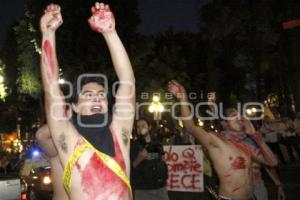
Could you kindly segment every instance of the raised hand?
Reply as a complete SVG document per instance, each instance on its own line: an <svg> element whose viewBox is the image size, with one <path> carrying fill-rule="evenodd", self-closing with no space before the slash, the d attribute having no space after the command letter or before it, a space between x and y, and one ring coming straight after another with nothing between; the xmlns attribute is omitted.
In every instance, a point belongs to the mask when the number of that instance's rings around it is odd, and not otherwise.
<svg viewBox="0 0 300 200"><path fill-rule="evenodd" d="M168 88L169 92L170 92L179 100L184 100L186 97L186 91L185 89L181 84L174 80L172 80L168 82Z"/></svg>
<svg viewBox="0 0 300 200"><path fill-rule="evenodd" d="M253 137L257 137L258 139L259 135L256 134L256 132L255 128L251 122L250 120L245 117L241 117L241 122L243 126L244 130L247 134L252 136Z"/></svg>
<svg viewBox="0 0 300 200"><path fill-rule="evenodd" d="M277 199L280 200L285 200L286 198L286 196L284 191L282 187L283 186L279 186L277 190Z"/></svg>
<svg viewBox="0 0 300 200"><path fill-rule="evenodd" d="M211 92L207 94L208 102L212 102L215 103L216 101L216 92Z"/></svg>
<svg viewBox="0 0 300 200"><path fill-rule="evenodd" d="M44 15L41 17L40 22L40 29L42 33L45 33L54 32L60 27L63 22L63 20L61 14L61 9L59 5L55 4L49 4L44 11Z"/></svg>
<svg viewBox="0 0 300 200"><path fill-rule="evenodd" d="M101 32L102 33L111 31L115 29L115 20L114 16L109 7L109 5L106 5L102 3L96 2L94 6L91 9L92 15L89 19L88 21L91 28L93 30L97 32Z"/></svg>

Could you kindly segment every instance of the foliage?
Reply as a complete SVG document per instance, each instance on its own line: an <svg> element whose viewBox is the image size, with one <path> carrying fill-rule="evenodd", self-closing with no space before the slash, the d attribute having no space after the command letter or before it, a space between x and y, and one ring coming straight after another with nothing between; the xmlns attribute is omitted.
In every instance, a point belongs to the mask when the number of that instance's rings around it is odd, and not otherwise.
<svg viewBox="0 0 300 200"><path fill-rule="evenodd" d="M1 101L5 101L6 96L8 95L7 90L8 88L6 86L4 77L5 77L4 71L5 67L4 63L0 60L0 99Z"/></svg>

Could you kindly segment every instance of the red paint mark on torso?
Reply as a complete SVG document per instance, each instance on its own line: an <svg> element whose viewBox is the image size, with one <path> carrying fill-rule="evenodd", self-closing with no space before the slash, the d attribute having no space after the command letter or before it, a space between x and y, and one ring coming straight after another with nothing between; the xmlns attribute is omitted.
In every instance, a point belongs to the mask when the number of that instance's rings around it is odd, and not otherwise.
<svg viewBox="0 0 300 200"><path fill-rule="evenodd" d="M245 169L246 167L245 161L246 162L244 157L240 156L238 156L238 158L237 156L231 164L231 168L234 169Z"/></svg>
<svg viewBox="0 0 300 200"><path fill-rule="evenodd" d="M254 152L247 146L241 142L237 142L230 140L228 141L230 142L236 147L243 152L248 156L250 157L254 155Z"/></svg>
<svg viewBox="0 0 300 200"><path fill-rule="evenodd" d="M231 192L235 192L238 191L241 187L238 187L236 188Z"/></svg>
<svg viewBox="0 0 300 200"><path fill-rule="evenodd" d="M53 50L49 40L46 40L43 45L43 51L45 55L44 57L44 61L47 66L47 76L49 81L52 80L53 75L56 69L56 65L53 59Z"/></svg>
<svg viewBox="0 0 300 200"><path fill-rule="evenodd" d="M112 195L117 197L117 199L125 199L127 194L128 188L126 184L110 169L107 167L97 155L98 154L94 153L86 166L81 172L83 191L87 193L91 200L98 199L111 199ZM126 173L126 168L118 141L117 141L112 131L114 141L116 154L113 158L120 166Z"/></svg>

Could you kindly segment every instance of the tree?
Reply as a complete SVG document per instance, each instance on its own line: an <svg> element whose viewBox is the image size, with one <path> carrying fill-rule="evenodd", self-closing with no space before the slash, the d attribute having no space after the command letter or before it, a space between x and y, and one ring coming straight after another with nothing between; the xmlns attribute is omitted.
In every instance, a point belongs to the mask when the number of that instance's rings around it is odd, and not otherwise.
<svg viewBox="0 0 300 200"><path fill-rule="evenodd" d="M281 23L276 10L276 2L267 0L259 1L236 1L214 0L209 3L201 9L201 16L203 21L201 24L203 38L206 42L205 48L207 51L207 60L206 65L210 79L209 82L209 87L216 87L223 101L228 101L230 96L234 96L243 101L255 100L258 101L263 101L267 94L274 91L278 92L278 84L266 85L267 78L274 77L278 77L277 69L279 64L273 61L280 59L281 52L278 48L281 36L280 23Z"/></svg>

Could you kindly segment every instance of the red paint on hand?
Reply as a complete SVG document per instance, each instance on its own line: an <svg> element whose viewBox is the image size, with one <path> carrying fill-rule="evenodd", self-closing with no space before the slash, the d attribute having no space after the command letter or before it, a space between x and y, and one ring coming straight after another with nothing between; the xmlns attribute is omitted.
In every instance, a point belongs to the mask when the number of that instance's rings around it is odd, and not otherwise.
<svg viewBox="0 0 300 200"><path fill-rule="evenodd" d="M231 164L231 168L234 169L245 169L246 167L245 160L246 159L240 156L238 156L238 157L234 159L234 160Z"/></svg>
<svg viewBox="0 0 300 200"><path fill-rule="evenodd" d="M113 14L109 8L100 8L92 7L92 17L88 20L89 22L89 24L92 30L99 32L104 32L112 30L115 28L115 19Z"/></svg>
<svg viewBox="0 0 300 200"><path fill-rule="evenodd" d="M43 58L45 65L46 63L47 69L47 77L49 81L51 81L53 77L55 71L57 67L54 60L53 55L53 50L51 44L49 40L46 40L43 45L43 49L44 59Z"/></svg>

